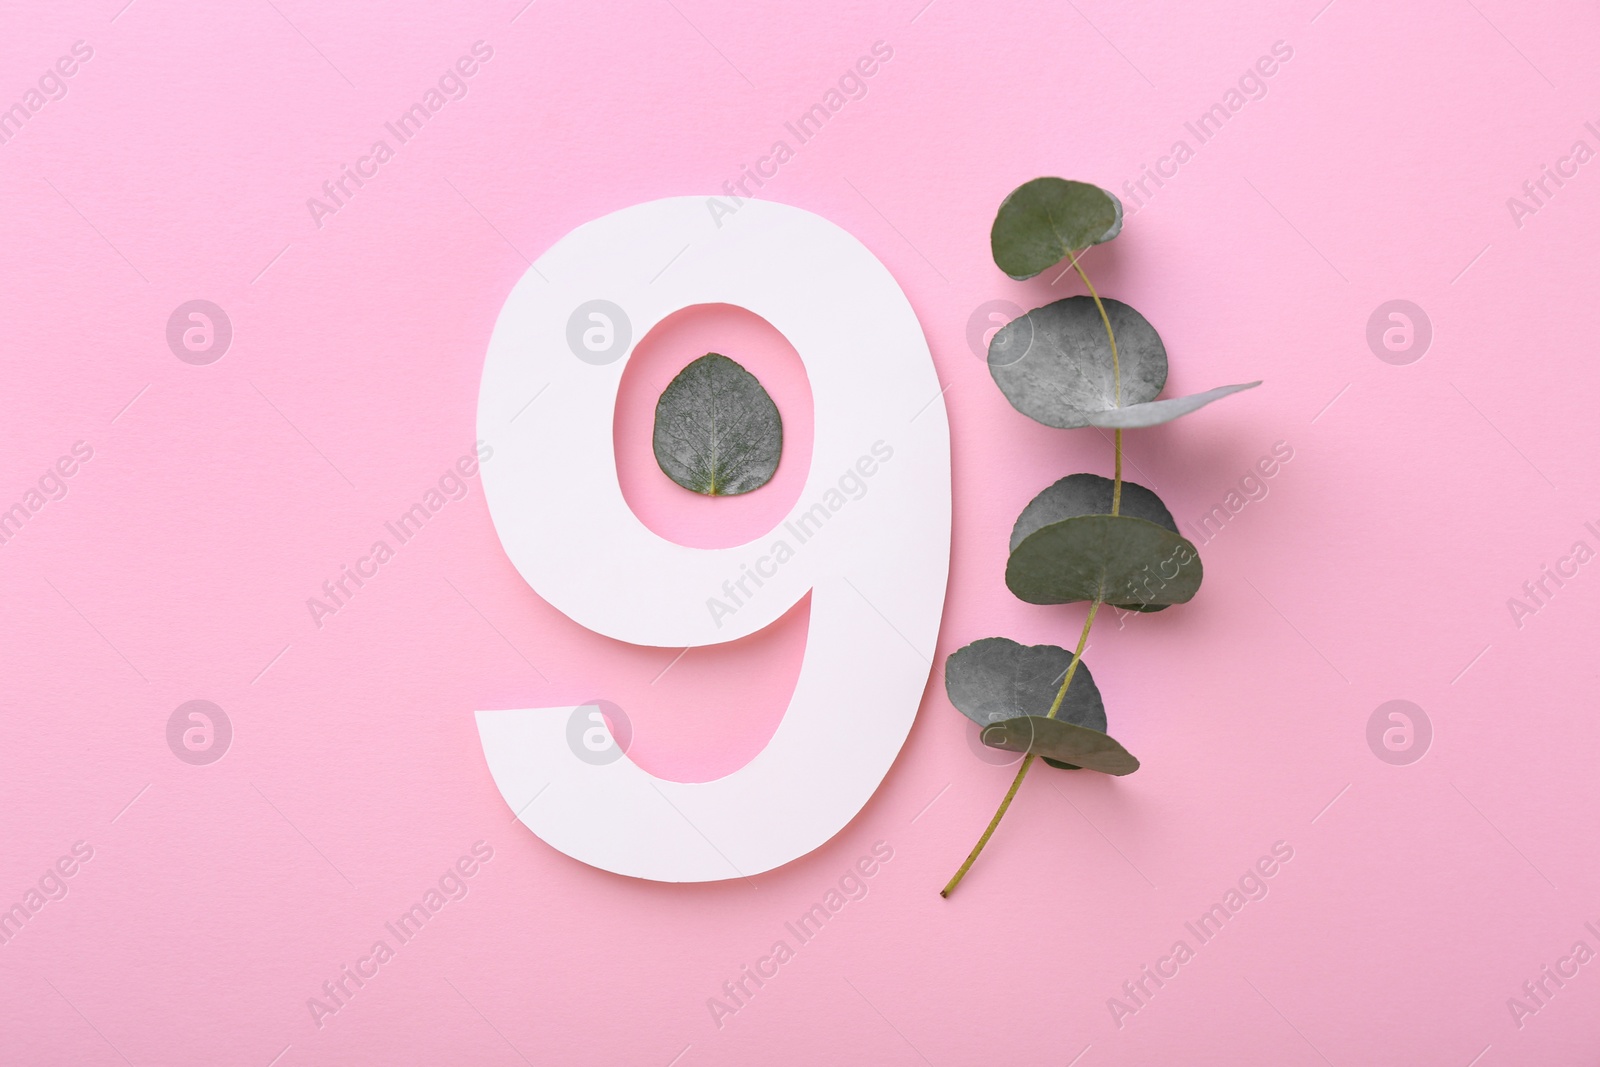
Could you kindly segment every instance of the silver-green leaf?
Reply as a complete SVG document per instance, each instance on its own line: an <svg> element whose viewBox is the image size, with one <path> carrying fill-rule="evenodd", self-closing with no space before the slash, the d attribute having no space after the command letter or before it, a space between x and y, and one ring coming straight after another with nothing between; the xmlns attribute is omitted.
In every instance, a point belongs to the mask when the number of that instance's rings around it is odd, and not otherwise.
<svg viewBox="0 0 1600 1067"><path fill-rule="evenodd" d="M1020 412L1044 424L1060 428L1098 427L1119 429L1140 428L1167 422L1229 394L1260 385L1260 381L1222 387L1185 397L1156 401L1167 380L1167 354L1158 332L1136 309L1109 297L1102 300L1118 344L1115 368L1100 311L1089 296L1073 296L1047 304L1013 320L993 336L987 357L991 375L1010 403Z"/></svg>
<svg viewBox="0 0 1600 1067"><path fill-rule="evenodd" d="M716 353L709 353L686 366L666 388L657 402L653 438L654 454L663 472L680 486L709 496L738 495L758 489L774 476L782 453L783 431L780 413L759 380L734 360Z"/></svg>
<svg viewBox="0 0 1600 1067"><path fill-rule="evenodd" d="M1045 176L1028 182L1014 190L1001 205L991 230L991 249L996 266L1014 279L1022 280L1033 277L1073 254L1116 237L1122 228L1123 210L1119 198L1092 184Z"/></svg>
<svg viewBox="0 0 1600 1067"><path fill-rule="evenodd" d="M981 727L1019 716L1048 715L1072 660L1072 652L1055 645L1026 646L1006 638L986 638L972 643L951 654L945 662L945 686L952 705ZM1086 664L1080 662L1055 718L1105 732L1106 719L1102 698Z"/></svg>

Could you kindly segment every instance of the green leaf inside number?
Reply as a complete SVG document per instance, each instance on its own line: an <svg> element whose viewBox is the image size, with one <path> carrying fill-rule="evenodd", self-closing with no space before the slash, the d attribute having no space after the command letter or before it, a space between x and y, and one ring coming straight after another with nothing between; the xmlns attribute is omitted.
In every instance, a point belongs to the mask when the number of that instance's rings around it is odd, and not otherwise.
<svg viewBox="0 0 1600 1067"><path fill-rule="evenodd" d="M718 353L710 353L688 364L665 389L657 403L653 436L654 454L663 472L681 487L709 496L739 495L758 489L774 476L781 456L783 439L782 421L776 406L757 378L735 361Z"/></svg>

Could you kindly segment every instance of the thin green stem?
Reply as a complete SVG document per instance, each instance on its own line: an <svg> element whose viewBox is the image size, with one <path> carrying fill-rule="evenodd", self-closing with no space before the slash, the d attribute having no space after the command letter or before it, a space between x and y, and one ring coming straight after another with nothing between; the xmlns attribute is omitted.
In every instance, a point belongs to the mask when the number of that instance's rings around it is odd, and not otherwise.
<svg viewBox="0 0 1600 1067"><path fill-rule="evenodd" d="M1108 336L1113 369L1116 407L1120 407L1122 398L1119 360L1114 332L1102 301L1074 253L1071 257L1072 265L1085 285L1098 310ZM1113 493L1111 515L1119 515L1122 480L1122 430L1117 428L1114 432L1115 461Z"/></svg>
<svg viewBox="0 0 1600 1067"><path fill-rule="evenodd" d="M1115 516L1119 515L1122 480L1122 463L1123 459L1122 440L1122 430L1117 428L1114 432L1114 441L1115 459L1113 497L1111 514Z"/></svg>
<svg viewBox="0 0 1600 1067"><path fill-rule="evenodd" d="M995 814L967 858L940 893L941 898L948 898L959 884L976 861L1008 809L1035 757L1031 752L1025 756L1015 777Z"/></svg>
<svg viewBox="0 0 1600 1067"><path fill-rule="evenodd" d="M1012 802L1035 757L1035 753L1027 753L1015 777L995 814L964 862L940 893L941 897L948 898L974 864L998 826ZM1046 718L1055 718L1062 704L1080 661L1101 601L1097 598L1091 604L1072 659Z"/></svg>
<svg viewBox="0 0 1600 1067"><path fill-rule="evenodd" d="M1113 331L1104 305L1092 283L1074 254L1071 258L1072 265L1085 285L1099 312L1108 335L1110 346L1113 369L1116 406L1121 407L1121 389L1119 360Z"/></svg>
<svg viewBox="0 0 1600 1067"><path fill-rule="evenodd" d="M1079 664L1092 626L1102 601L1098 598L1091 602L1079 640L1073 656L1051 708L1045 717L1052 719L1056 717Z"/></svg>

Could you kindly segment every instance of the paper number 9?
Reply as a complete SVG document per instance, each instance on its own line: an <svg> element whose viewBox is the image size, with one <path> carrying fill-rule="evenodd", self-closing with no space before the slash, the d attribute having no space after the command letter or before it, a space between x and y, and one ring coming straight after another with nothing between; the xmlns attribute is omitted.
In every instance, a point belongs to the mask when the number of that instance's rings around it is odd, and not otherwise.
<svg viewBox="0 0 1600 1067"><path fill-rule="evenodd" d="M899 286L879 261L850 234L814 214L776 203L750 200L719 227L699 198L671 198L637 205L582 225L551 248L519 281L501 311L487 354L479 402L478 436L494 444L495 463L482 467L487 501L503 547L525 580L548 602L597 634L636 644L680 648L728 642L768 627L810 591L813 597L805 657L785 717L765 749L746 765L715 782L680 783L654 778L624 756L600 766L574 757L565 737L572 706L477 713L481 741L497 787L525 825L554 848L597 868L661 881L705 881L752 875L794 860L827 841L855 816L879 785L909 732L930 672L948 574L951 502L948 427L939 385L919 322ZM804 361L815 402L814 446L807 483L787 520L811 532L802 544L781 524L742 547L697 550L665 540L643 525L622 498L612 452L616 391L634 341L683 306L733 304L762 316L787 338ZM625 340L605 363L575 354L567 331L576 309L610 304ZM783 540L792 555L732 614L708 611L708 601ZM867 488L853 500L838 492L841 477L851 474ZM572 681L589 693L604 679Z"/></svg>

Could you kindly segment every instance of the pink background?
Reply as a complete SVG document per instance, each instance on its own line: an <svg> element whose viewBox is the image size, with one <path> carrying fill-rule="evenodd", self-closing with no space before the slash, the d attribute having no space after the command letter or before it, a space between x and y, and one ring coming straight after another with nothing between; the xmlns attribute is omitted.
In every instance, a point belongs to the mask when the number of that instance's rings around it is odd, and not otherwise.
<svg viewBox="0 0 1600 1067"><path fill-rule="evenodd" d="M1502 0L1005 6L963 0L755 5L702 0L424 4L105 2L15 8L0 24L0 107L19 100L80 39L94 55L0 150L1 507L16 501L78 440L94 455L0 552L5 687L0 902L19 900L79 840L94 856L0 952L0 1062L34 1064L630 1063L1579 1064L1600 1046L1600 963L1589 962L1519 1027L1506 1001L1600 926L1593 657L1600 568L1583 569L1518 628L1506 603L1600 521L1593 413L1600 163L1588 165L1518 226L1505 202L1600 121L1594 9L1569 1L1531 10ZM1088 655L1116 733L1145 764L1129 779L1036 771L971 877L949 902L936 895L993 811L1012 773L977 758L935 672L905 750L861 816L815 854L753 880L681 887L624 880L577 865L514 824L482 761L472 711L610 699L630 714L640 761L667 777L710 777L742 763L770 737L804 649L805 607L757 639L714 651L629 648L585 632L535 597L501 552L476 480L320 629L305 604L471 447L481 361L498 307L529 261L582 221L657 196L717 193L880 40L894 57L760 192L844 225L889 265L922 319L948 404L954 451L955 547L939 657L981 636L1070 643L1084 610L1021 605L1001 583L1009 523L1032 494L1066 472L1110 472L1107 441L1037 426L1008 407L967 342L969 316L990 299L1034 306L1076 285L1008 281L989 262L987 224L1007 190L1043 173L1120 187L1157 159L1278 40L1294 55L1142 208L1130 198L1124 236L1087 257L1101 289L1142 309L1168 342L1173 394L1261 376L1265 387L1128 440L1129 471L1194 523L1281 440L1294 456L1208 545L1205 588L1190 606L1096 628ZM467 87L319 229L305 205L479 39L494 49ZM320 1029L306 1005L480 839L494 859ZM880 840L894 849L869 886L720 1028L706 1006ZM167 717L188 699L216 701L235 728L224 759L192 767L167 749ZM196 297L224 307L235 337L220 362L192 367L167 348L167 316ZM1367 718L1391 698L1423 707L1435 734L1421 761L1393 767L1368 749ZM1367 317L1396 297L1422 306L1435 335L1420 361L1395 367L1368 349ZM1279 840L1294 856L1212 942L1199 947L1185 929ZM1107 1002L1183 937L1196 956L1119 1027ZM707 536L704 512L646 485L631 497L657 528ZM803 378L774 370L786 416L803 439ZM781 483L738 520L771 515Z"/></svg>

